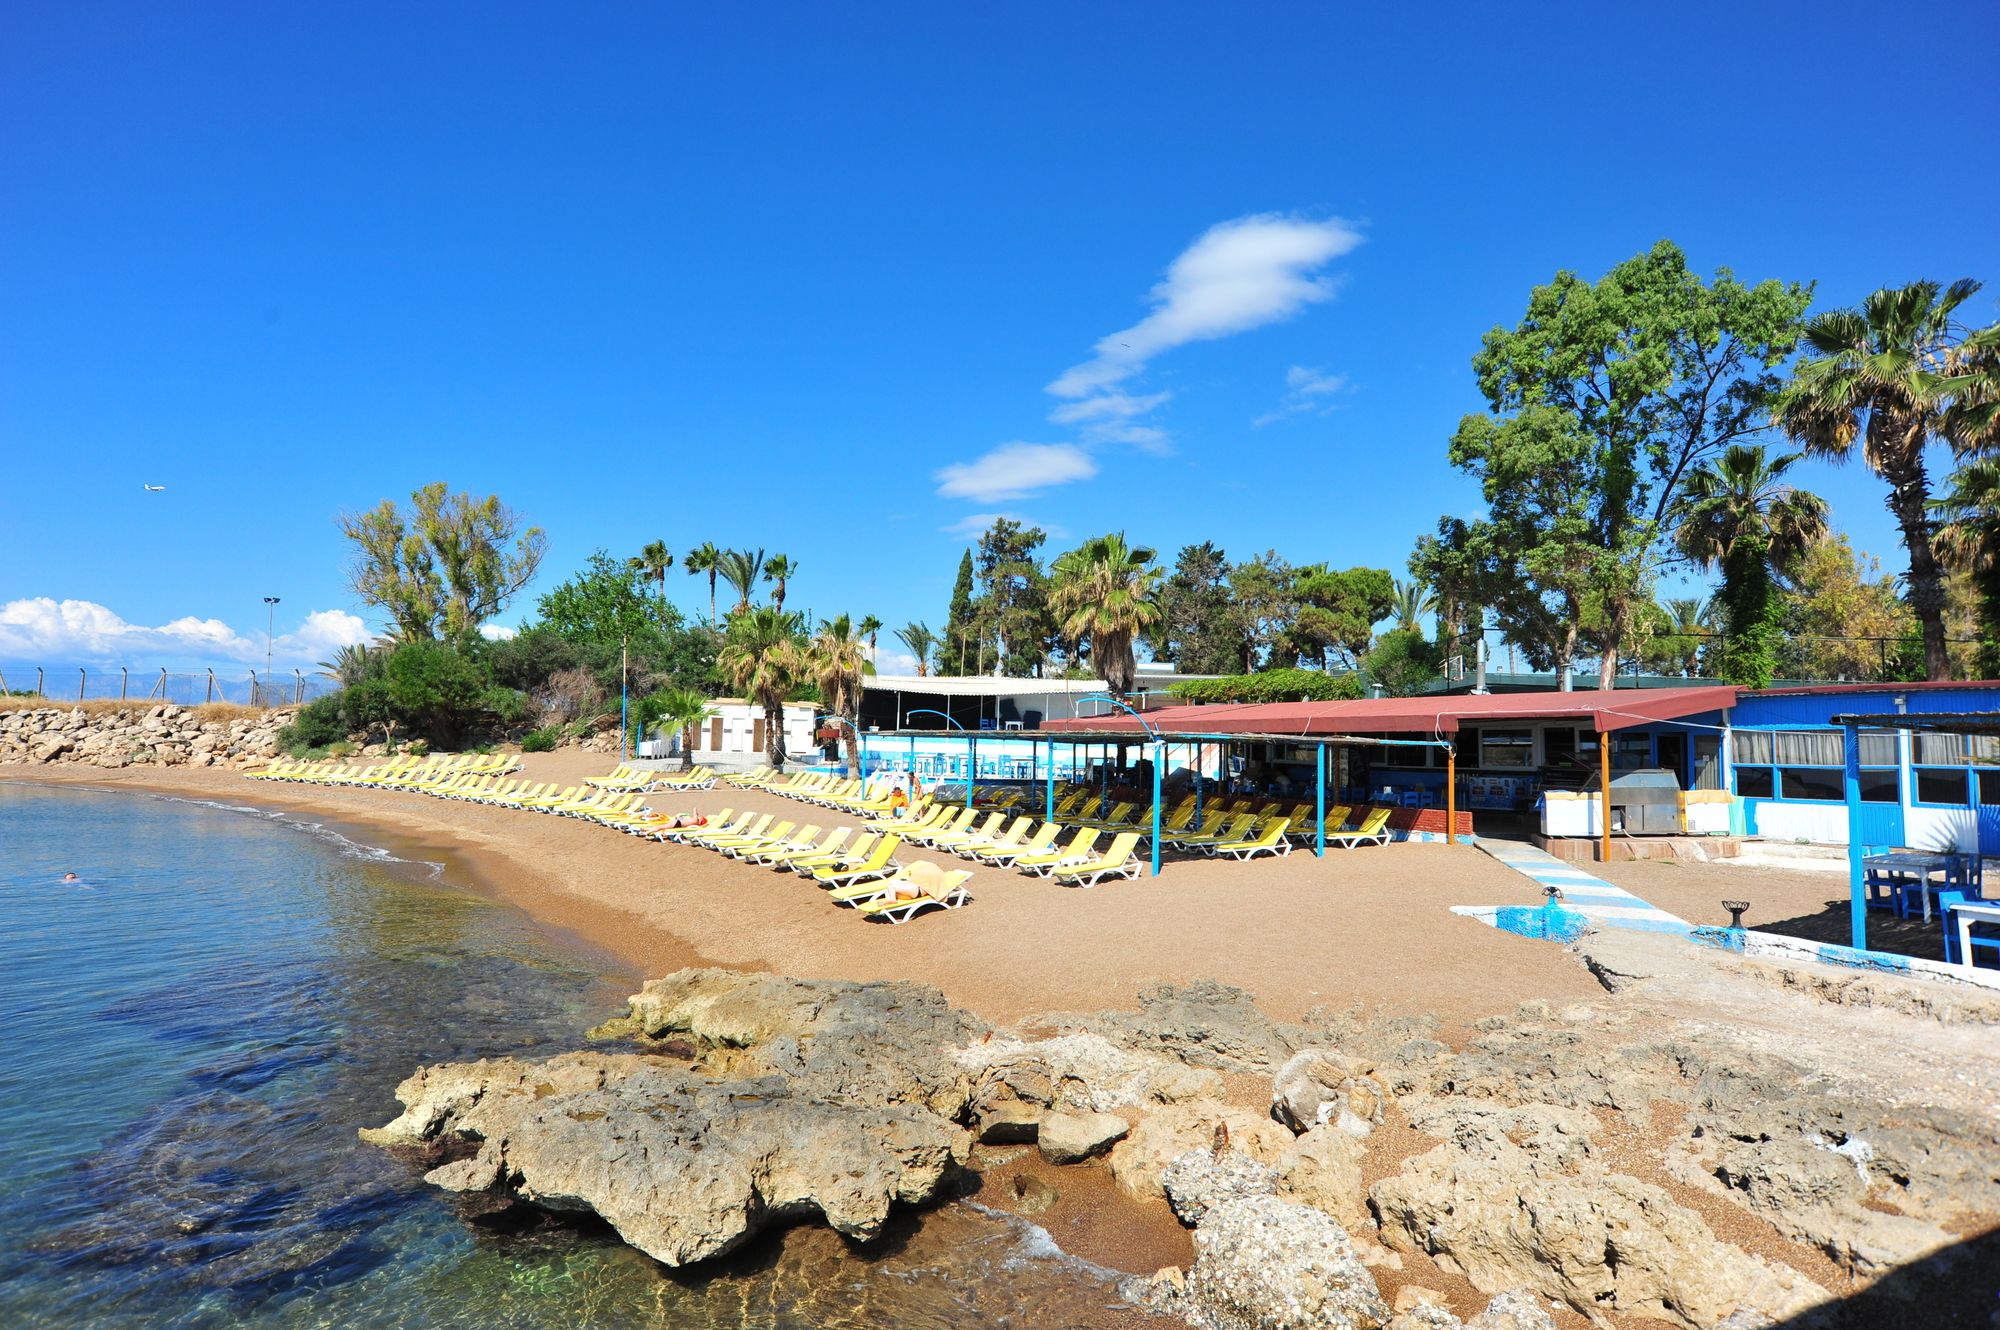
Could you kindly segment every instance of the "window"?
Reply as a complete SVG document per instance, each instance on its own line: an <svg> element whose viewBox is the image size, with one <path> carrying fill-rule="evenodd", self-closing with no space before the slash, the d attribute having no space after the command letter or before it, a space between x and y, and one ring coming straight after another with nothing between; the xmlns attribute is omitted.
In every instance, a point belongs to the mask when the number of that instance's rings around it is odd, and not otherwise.
<svg viewBox="0 0 2000 1330"><path fill-rule="evenodd" d="M1967 772L1960 770L1918 768L1915 773L1916 800L1920 803L1955 805L1966 805L1969 801Z"/></svg>
<svg viewBox="0 0 2000 1330"><path fill-rule="evenodd" d="M2000 735L1966 735L1954 733L1918 733L1914 735L1914 763L1920 765L2000 764Z"/></svg>
<svg viewBox="0 0 2000 1330"><path fill-rule="evenodd" d="M1570 727L1552 727L1544 730L1543 737L1546 765L1552 768L1571 765L1577 762L1576 731Z"/></svg>
<svg viewBox="0 0 2000 1330"><path fill-rule="evenodd" d="M1614 770L1635 770L1649 767L1652 762L1652 746L1650 734L1632 732L1615 733L1611 738L1612 746L1611 759Z"/></svg>
<svg viewBox="0 0 2000 1330"><path fill-rule="evenodd" d="M1837 769L1814 767L1780 767L1780 787L1783 798L1796 800L1844 801L1844 786L1842 772Z"/></svg>
<svg viewBox="0 0 2000 1330"><path fill-rule="evenodd" d="M1977 773L1979 801L1982 805L2000 805L2000 770L1994 771L1982 771Z"/></svg>
<svg viewBox="0 0 2000 1330"><path fill-rule="evenodd" d="M1745 767L1738 766L1735 771L1735 776L1738 796L1749 798L1775 798L1774 774L1772 768L1759 766Z"/></svg>
<svg viewBox="0 0 2000 1330"><path fill-rule="evenodd" d="M1733 737L1733 759L1740 764L1760 765L1771 763L1774 759L1773 733L1769 731L1735 730Z"/></svg>
<svg viewBox="0 0 2000 1330"><path fill-rule="evenodd" d="M1486 729L1480 735L1480 765L1484 768L1525 769L1533 767L1533 732L1525 729L1514 730Z"/></svg>
<svg viewBox="0 0 2000 1330"><path fill-rule="evenodd" d="M1734 759L1740 763L1840 767L1844 765L1844 733L1838 730L1799 731L1793 730L1764 731L1739 729L1734 732ZM1896 734L1892 731L1863 731L1857 736L1861 766L1895 767L1898 763Z"/></svg>
<svg viewBox="0 0 2000 1330"><path fill-rule="evenodd" d="M1860 774L1860 797L1863 802L1884 803L1898 803L1900 793L1900 773L1894 770L1863 770Z"/></svg>

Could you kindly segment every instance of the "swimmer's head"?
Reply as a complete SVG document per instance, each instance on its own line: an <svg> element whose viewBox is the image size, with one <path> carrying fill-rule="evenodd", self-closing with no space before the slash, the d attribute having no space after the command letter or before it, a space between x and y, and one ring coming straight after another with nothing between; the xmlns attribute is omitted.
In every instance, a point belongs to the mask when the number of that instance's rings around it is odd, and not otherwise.
<svg viewBox="0 0 2000 1330"><path fill-rule="evenodd" d="M75 882L79 881L78 875L74 872L68 872L64 874L62 881L67 882Z"/></svg>

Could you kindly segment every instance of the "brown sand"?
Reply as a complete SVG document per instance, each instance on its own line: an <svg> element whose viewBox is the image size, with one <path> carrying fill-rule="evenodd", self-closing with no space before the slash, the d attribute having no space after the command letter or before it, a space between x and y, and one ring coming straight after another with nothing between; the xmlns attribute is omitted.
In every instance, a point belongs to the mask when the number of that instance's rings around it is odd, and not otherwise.
<svg viewBox="0 0 2000 1330"><path fill-rule="evenodd" d="M465 860L486 887L551 926L572 931L650 977L701 962L811 977L915 980L937 985L955 1002L999 1023L1042 1011L1127 1007L1146 983L1211 977L1242 986L1282 1020L1322 1004L1438 1014L1449 1038L1471 1022L1531 998L1575 999L1602 992L1566 952L1448 913L1453 904L1531 904L1540 899L1534 884L1468 846L1398 845L1239 863L1200 858L1168 862L1163 875L1082 890L985 867L968 884L973 904L893 927L833 906L810 883L701 850L640 840L587 822L393 791L258 782L221 770L0 767L0 777L160 792L257 804L381 830L405 850ZM833 825L854 820L774 795L725 788L652 798L653 806L674 811L752 807L798 821ZM600 755L528 754L523 776L571 783L610 765ZM963 867L959 861L917 849L900 856Z"/></svg>

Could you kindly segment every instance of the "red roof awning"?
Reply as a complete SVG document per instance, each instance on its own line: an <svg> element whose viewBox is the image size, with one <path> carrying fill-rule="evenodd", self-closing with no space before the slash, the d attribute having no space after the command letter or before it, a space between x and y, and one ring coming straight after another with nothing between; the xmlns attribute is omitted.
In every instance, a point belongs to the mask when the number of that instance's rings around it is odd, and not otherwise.
<svg viewBox="0 0 2000 1330"><path fill-rule="evenodd" d="M1447 695L1310 702L1174 706L1145 712L1146 723L1159 733L1430 735L1455 733L1461 725L1522 720L1574 720L1604 732L1722 710L1734 705L1739 690L1733 685L1705 685L1680 688L1474 695ZM1145 731L1140 722L1125 712L1045 722L1044 731Z"/></svg>

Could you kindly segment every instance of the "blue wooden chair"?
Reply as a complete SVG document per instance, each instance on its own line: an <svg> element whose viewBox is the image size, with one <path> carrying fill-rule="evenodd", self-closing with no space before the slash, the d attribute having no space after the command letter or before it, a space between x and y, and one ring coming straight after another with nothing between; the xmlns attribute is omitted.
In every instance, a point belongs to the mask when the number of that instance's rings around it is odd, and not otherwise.
<svg viewBox="0 0 2000 1330"><path fill-rule="evenodd" d="M1945 960L1949 963L1960 964L1956 923L1952 917L1953 906L1965 903L1966 898L1961 891L1947 890L1938 894L1938 912L1943 924ZM1971 936L1970 943L1973 955L1969 963L1977 967L1980 952L1992 951L1996 966L2000 966L2000 936L1986 936L1976 931ZM1983 923L1974 923L1974 930L1988 926Z"/></svg>

